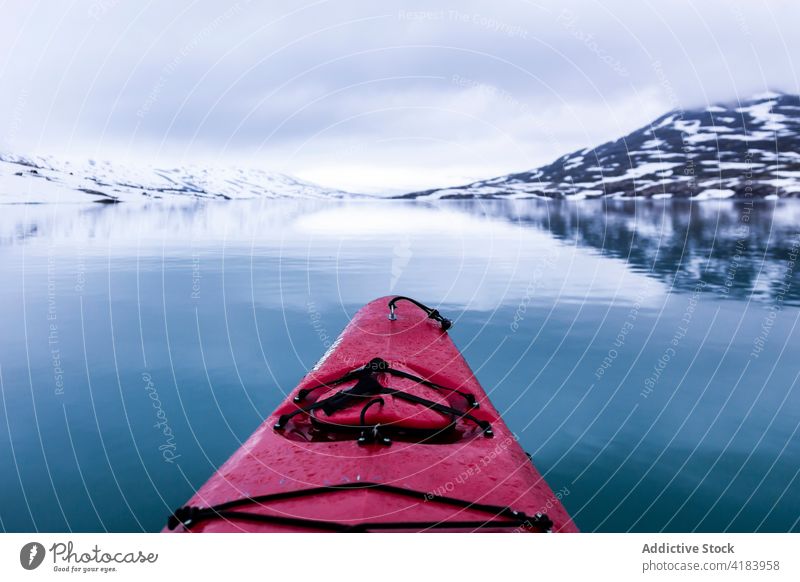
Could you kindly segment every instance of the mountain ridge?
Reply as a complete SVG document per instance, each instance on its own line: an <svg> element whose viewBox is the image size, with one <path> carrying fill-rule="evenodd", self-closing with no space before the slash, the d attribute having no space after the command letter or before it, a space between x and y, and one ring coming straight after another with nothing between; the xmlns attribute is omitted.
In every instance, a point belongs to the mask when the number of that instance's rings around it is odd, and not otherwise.
<svg viewBox="0 0 800 582"><path fill-rule="evenodd" d="M0 203L96 202L111 203L168 199L173 201L198 199L219 200L266 198L338 199L361 196L304 181L285 174L250 168L222 167L162 167L146 165L128 165L88 160L84 163L57 161L49 157L35 157L0 153Z"/></svg>
<svg viewBox="0 0 800 582"><path fill-rule="evenodd" d="M719 103L704 108L671 110L647 125L616 140L566 154L550 163L535 169L482 180L460 186L411 192L397 197L408 199L470 199L560 198L571 199L604 198L679 198L701 200L712 198L781 198L800 197L800 96L783 93L767 92L738 103Z"/></svg>
<svg viewBox="0 0 800 582"><path fill-rule="evenodd" d="M393 199L517 199L536 198L577 200L597 198L634 199L640 198L701 200L727 198L746 199L800 198L800 96L769 91L742 102L720 103L702 108L671 110L643 127L613 141L569 153L541 167L447 188L437 188L389 196ZM279 198L323 199L362 198L383 198L324 187L280 173L263 170L232 167L178 167L134 166L90 160L82 164L51 159L0 153L0 203L94 202L107 203L156 200Z"/></svg>

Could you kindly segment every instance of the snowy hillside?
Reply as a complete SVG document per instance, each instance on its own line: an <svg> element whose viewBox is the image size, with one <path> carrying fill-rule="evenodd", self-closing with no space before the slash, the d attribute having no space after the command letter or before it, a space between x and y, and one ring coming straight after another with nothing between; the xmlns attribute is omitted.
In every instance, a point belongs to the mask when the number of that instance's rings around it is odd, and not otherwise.
<svg viewBox="0 0 800 582"><path fill-rule="evenodd" d="M172 168L137 167L90 161L82 164L56 161L48 158L31 158L0 154L0 203L98 202L103 203L142 201L157 199L193 199L303 198L310 199L351 197L347 193L298 180L286 175L259 170L224 167L205 168L191 167Z"/></svg>
<svg viewBox="0 0 800 582"><path fill-rule="evenodd" d="M800 197L800 96L772 93L766 93L740 103L714 105L705 109L672 111L647 126L613 142L565 155L549 165L531 171L503 176L463 186L405 194L403 198L523 198L538 197L580 199L599 197L691 198L695 199Z"/></svg>
<svg viewBox="0 0 800 582"><path fill-rule="evenodd" d="M411 199L526 198L676 198L701 200L724 198L757 198L764 199L800 197L800 96L767 92L744 102L714 105L703 109L671 111L635 132L615 141L562 156L553 163L533 170L489 179L462 186L421 191L398 196ZM348 198L356 195L299 180L283 174L254 169L223 167L182 167L178 168L132 167L104 162L75 163L0 154L0 203L95 202L107 203L162 199L183 200L200 198L209 199L288 198L315 199Z"/></svg>

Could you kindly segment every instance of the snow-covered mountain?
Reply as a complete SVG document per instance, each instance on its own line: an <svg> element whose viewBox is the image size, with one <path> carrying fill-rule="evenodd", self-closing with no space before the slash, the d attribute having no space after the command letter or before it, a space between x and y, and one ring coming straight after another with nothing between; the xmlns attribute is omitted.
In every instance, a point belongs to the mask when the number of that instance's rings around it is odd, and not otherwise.
<svg viewBox="0 0 800 582"><path fill-rule="evenodd" d="M800 197L800 96L767 92L743 102L716 105L703 109L670 111L649 125L613 142L567 154L548 165L536 169L454 187L413 192L398 198L441 199L493 198L497 199L544 198L582 199L603 197L622 198L680 198L684 199ZM326 199L360 196L292 178L284 174L255 169L223 167L191 167L169 168L126 166L104 162L78 163L0 154L0 203L95 202L207 199L282 198Z"/></svg>
<svg viewBox="0 0 800 582"><path fill-rule="evenodd" d="M0 203L98 202L103 203L142 201L157 199L185 200L190 199L304 198L316 199L353 197L351 194L302 181L283 174L254 169L223 167L183 167L170 169L144 166L126 166L103 162L74 163L45 158L24 157L0 154Z"/></svg>
<svg viewBox="0 0 800 582"><path fill-rule="evenodd" d="M565 155L548 165L530 171L507 175L462 186L408 193L403 198L528 198L537 197L579 199L598 197L628 198L632 197L709 199L714 198L759 198L800 197L800 96L766 92L743 102L715 105L704 109L671 111L642 128L618 140Z"/></svg>

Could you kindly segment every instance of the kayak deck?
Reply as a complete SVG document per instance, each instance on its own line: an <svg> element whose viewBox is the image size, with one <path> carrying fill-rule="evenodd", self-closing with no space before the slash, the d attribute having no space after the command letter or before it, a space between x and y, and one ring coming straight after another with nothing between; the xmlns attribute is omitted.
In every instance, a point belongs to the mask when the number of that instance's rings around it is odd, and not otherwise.
<svg viewBox="0 0 800 582"><path fill-rule="evenodd" d="M288 397L171 520L169 531L216 532L392 531L578 531L567 512L504 423L446 331L450 324L435 312L432 316L410 301L398 301L390 314L388 297L370 302L355 315L337 340Z"/></svg>

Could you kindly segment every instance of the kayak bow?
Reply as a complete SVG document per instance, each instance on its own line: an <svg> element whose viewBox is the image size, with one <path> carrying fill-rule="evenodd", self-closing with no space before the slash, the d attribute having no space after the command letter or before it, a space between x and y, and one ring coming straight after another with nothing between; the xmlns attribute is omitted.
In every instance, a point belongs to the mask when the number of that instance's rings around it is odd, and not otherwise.
<svg viewBox="0 0 800 582"><path fill-rule="evenodd" d="M361 309L302 382L226 463L169 520L166 532L459 531L574 532L578 530L562 505L500 417L446 331L453 324L437 311L406 297L376 299Z"/></svg>

